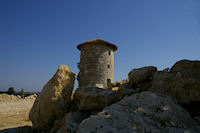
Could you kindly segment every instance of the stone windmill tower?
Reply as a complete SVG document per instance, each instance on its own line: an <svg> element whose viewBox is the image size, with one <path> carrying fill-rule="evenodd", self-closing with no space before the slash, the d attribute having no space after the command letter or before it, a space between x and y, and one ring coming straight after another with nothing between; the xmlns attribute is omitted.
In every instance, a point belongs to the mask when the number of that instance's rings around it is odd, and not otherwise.
<svg viewBox="0 0 200 133"><path fill-rule="evenodd" d="M108 84L111 82L113 82L113 78L114 60L114 51L118 50L117 49L117 46L108 42L98 39L94 39L96 40L90 40L78 45L77 48L81 51L80 60L80 64L79 69L80 67L79 78L79 88L90 87L108 88Z"/></svg>

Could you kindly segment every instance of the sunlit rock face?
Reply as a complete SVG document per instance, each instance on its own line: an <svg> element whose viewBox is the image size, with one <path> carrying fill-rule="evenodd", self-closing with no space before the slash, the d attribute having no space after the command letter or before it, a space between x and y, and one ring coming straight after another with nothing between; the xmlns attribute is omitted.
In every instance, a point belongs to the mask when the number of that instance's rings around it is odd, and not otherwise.
<svg viewBox="0 0 200 133"><path fill-rule="evenodd" d="M54 122L54 121L60 117L64 116L67 111L69 107L70 101L71 96L74 85L75 75L69 68L69 67L65 65L61 65L54 76L52 77L44 87L41 93L36 99L34 104L30 112L29 117L33 124L33 128L37 129L38 130L46 131L50 129Z"/></svg>
<svg viewBox="0 0 200 133"><path fill-rule="evenodd" d="M175 133L190 132L196 133L200 132L200 128L195 121L191 118L189 113L178 104L177 101L167 96L155 94L150 92L141 92L143 93L138 93L131 96L125 98L119 102L105 108L101 112L96 115L91 116L81 122L78 128L77 133L89 133L93 132L98 133L123 133L134 132L138 133L145 132L156 132L158 133L163 132L168 133L177 132Z"/></svg>

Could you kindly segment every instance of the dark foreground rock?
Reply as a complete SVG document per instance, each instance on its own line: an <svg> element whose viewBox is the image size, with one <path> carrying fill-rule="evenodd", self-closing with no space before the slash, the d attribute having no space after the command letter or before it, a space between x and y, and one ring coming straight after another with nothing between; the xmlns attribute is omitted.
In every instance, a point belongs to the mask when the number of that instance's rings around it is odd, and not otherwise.
<svg viewBox="0 0 200 133"><path fill-rule="evenodd" d="M54 121L60 117L64 116L67 111L68 110L71 96L74 85L75 75L69 68L69 67L65 65L61 65L54 76L48 82L44 87L41 93L36 99L34 104L30 112L29 117L33 124L33 127L38 130L45 131L49 130L53 125Z"/></svg>
<svg viewBox="0 0 200 133"><path fill-rule="evenodd" d="M158 95L150 92L142 92L125 98L119 102L107 107L102 111L96 115L91 116L80 123L77 133L122 133L134 132L139 133L143 132L156 133L161 133L159 132L168 133L184 133L182 132L198 133L200 132L200 128L195 121L191 118L189 113L184 109L173 99L167 96L162 95Z"/></svg>
<svg viewBox="0 0 200 133"><path fill-rule="evenodd" d="M59 133L75 133L78 127L78 126L81 122L83 120L89 117L90 113L91 112L83 111L75 111L77 112L72 112L68 113L60 120L56 121L52 129L51 130L52 133L54 132Z"/></svg>

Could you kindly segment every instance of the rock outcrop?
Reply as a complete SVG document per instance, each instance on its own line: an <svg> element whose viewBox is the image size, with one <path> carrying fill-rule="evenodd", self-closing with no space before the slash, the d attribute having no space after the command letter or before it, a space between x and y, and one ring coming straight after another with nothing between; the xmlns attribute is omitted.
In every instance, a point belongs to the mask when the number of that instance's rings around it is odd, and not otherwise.
<svg viewBox="0 0 200 133"><path fill-rule="evenodd" d="M34 104L30 112L29 117L32 122L35 129L45 131L49 130L52 126L55 120L59 118L60 117L64 116L67 111L68 110L71 96L74 85L75 75L69 68L69 67L65 65L61 65L54 76L52 77L44 87L41 93L36 99Z"/></svg>
<svg viewBox="0 0 200 133"><path fill-rule="evenodd" d="M157 71L157 68L152 66L148 66L150 67L145 67L134 69L133 70L129 72L128 76L129 80L129 83L134 84L134 83L137 84L141 82L143 82L147 80L151 79L152 76L155 71Z"/></svg>
<svg viewBox="0 0 200 133"><path fill-rule="evenodd" d="M181 78L177 78L177 75L172 73L166 73L158 72L154 74L153 78L153 82L152 87L150 90L153 92L165 94L175 98L181 103L189 103L193 101L200 101L200 83L198 80L194 79Z"/></svg>
<svg viewBox="0 0 200 133"><path fill-rule="evenodd" d="M152 83L151 80L152 82L152 78L153 74L157 71L157 68L153 66L149 66L149 67L136 68L129 72L128 76L129 80L129 86L131 86L131 88L140 88L142 90L146 90L151 87Z"/></svg>
<svg viewBox="0 0 200 133"><path fill-rule="evenodd" d="M155 93L164 94L172 97L177 99L180 104L184 107L193 115L198 115L200 116L200 70L200 61L191 61L183 60L178 62L171 68L170 72L155 72L153 76L153 80L151 88L149 90Z"/></svg>
<svg viewBox="0 0 200 133"><path fill-rule="evenodd" d="M200 72L200 61L190 61L184 60L178 62L169 70L168 68L161 71L157 71L157 68L152 66L134 69L128 74L128 79L121 82L111 83L109 89L103 89L95 87L81 88L74 90L72 96L72 90L74 85L75 75L67 66L60 66L57 72L54 76L44 87L41 94L38 96L30 113L30 118L33 124L33 127L42 131L62 133L64 132L69 133L107 133L146 132L180 133L184 132L199 133L200 131Z"/></svg>
<svg viewBox="0 0 200 133"><path fill-rule="evenodd" d="M199 79L200 81L200 61L194 61L186 60L183 60L176 62L172 67L170 70L170 72L175 72L175 73L179 72L180 73L182 78L186 78Z"/></svg>
<svg viewBox="0 0 200 133"><path fill-rule="evenodd" d="M91 87L89 88L80 88L75 91L74 98L75 102L78 107L79 110L98 110L102 109L107 106L111 104L120 100L120 95L115 91L102 89L100 88Z"/></svg>
<svg viewBox="0 0 200 133"><path fill-rule="evenodd" d="M153 133L154 132L158 133L162 132L169 133L175 132L178 133L187 132L198 133L200 132L200 128L194 120L190 116L190 114L177 103L176 100L170 98L170 97L162 95L158 95L150 92L141 92L143 93L138 93L131 96L125 98L119 102L105 108L101 112L96 115L93 115L86 119L81 122L78 128L77 133L89 133L93 132L98 133L118 133L139 132L137 133L144 132L149 132Z"/></svg>

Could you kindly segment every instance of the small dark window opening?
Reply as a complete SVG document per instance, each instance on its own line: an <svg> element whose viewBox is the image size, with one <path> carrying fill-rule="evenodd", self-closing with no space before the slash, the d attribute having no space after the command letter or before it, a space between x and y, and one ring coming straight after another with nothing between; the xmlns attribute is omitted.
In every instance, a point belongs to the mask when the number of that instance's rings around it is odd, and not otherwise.
<svg viewBox="0 0 200 133"><path fill-rule="evenodd" d="M110 68L110 65L108 65L108 68Z"/></svg>
<svg viewBox="0 0 200 133"><path fill-rule="evenodd" d="M108 51L109 55L111 55L111 51Z"/></svg>
<svg viewBox="0 0 200 133"><path fill-rule="evenodd" d="M112 86L111 79L107 79L107 85L108 89L112 89Z"/></svg>

